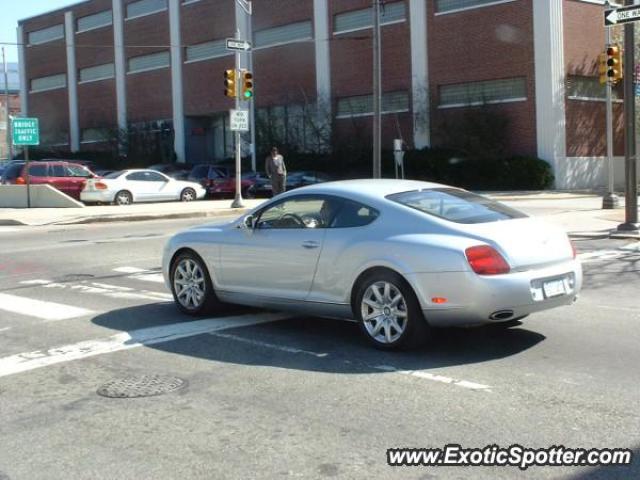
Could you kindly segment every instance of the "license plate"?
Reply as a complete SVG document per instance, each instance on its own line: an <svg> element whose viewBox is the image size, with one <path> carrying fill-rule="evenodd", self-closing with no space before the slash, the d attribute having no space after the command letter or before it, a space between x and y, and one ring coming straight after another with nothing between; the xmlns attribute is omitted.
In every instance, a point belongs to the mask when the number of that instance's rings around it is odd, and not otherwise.
<svg viewBox="0 0 640 480"><path fill-rule="evenodd" d="M548 281L543 283L543 287L544 293L547 298L558 296L566 294L565 285L564 280L561 279L559 280Z"/></svg>

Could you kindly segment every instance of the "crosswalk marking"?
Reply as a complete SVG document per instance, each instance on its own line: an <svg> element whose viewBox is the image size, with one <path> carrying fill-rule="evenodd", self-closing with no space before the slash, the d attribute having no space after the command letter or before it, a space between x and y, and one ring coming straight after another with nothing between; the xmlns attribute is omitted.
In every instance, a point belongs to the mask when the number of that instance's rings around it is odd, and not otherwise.
<svg viewBox="0 0 640 480"><path fill-rule="evenodd" d="M143 269L135 267L121 267L113 269L114 272L130 274L127 278L129 278L148 282L164 284L164 278L162 274L152 270Z"/></svg>
<svg viewBox="0 0 640 480"><path fill-rule="evenodd" d="M48 289L69 290L81 293L102 295L107 297L121 299L133 299L159 301L173 301L173 296L168 293L137 289L96 282L74 284L72 283L60 283L42 279L25 281L19 282L24 285L30 285L41 286Z"/></svg>
<svg viewBox="0 0 640 480"><path fill-rule="evenodd" d="M6 294L0 294L0 310L38 318L49 321L65 320L80 317L91 315L94 313L92 310L51 302L32 299Z"/></svg>
<svg viewBox="0 0 640 480"><path fill-rule="evenodd" d="M152 327L116 334L107 338L84 341L77 343L48 349L22 353L0 358L0 377L11 375L39 368L108 353L161 343L218 331L278 321L291 318L291 315L271 313L214 318Z"/></svg>

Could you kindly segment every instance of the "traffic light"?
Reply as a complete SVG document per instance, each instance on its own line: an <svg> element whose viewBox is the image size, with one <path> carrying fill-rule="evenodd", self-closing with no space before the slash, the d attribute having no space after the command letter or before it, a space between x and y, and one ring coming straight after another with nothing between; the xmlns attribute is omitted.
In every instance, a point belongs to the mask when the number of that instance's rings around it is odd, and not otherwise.
<svg viewBox="0 0 640 480"><path fill-rule="evenodd" d="M225 92L225 96L232 98L237 98L237 88L236 69L228 69L224 71Z"/></svg>
<svg viewBox="0 0 640 480"><path fill-rule="evenodd" d="M252 99L254 94L253 91L253 74L247 70L243 70L241 74L242 86L242 97L244 100L248 100Z"/></svg>
<svg viewBox="0 0 640 480"><path fill-rule="evenodd" d="M600 84L604 85L607 83L608 79L607 73L608 69L607 60L608 62L608 55L605 53L600 53L598 60L598 64L599 78Z"/></svg>
<svg viewBox="0 0 640 480"><path fill-rule="evenodd" d="M623 78L622 51L619 45L610 45L607 49L607 76L609 80L615 83Z"/></svg>

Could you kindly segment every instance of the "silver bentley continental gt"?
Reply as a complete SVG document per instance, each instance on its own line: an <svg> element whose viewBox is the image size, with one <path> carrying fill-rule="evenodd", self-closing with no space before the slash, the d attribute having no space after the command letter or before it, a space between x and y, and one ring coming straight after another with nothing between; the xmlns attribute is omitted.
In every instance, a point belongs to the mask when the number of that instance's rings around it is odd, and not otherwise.
<svg viewBox="0 0 640 480"><path fill-rule="evenodd" d="M226 224L206 225L178 233L165 246L162 272L180 310L191 315L202 315L229 303L359 321L365 336L376 346L384 349L413 348L428 338L431 327L510 322L536 312L574 303L582 286L582 268L565 232L502 204L464 190L440 184L399 180L355 180L318 184L279 195L239 219Z"/></svg>

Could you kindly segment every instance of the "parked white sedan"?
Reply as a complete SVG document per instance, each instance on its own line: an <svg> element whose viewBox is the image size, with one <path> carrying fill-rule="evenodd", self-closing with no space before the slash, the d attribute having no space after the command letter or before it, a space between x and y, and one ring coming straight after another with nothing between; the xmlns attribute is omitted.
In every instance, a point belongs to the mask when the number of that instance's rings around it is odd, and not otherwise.
<svg viewBox="0 0 640 480"><path fill-rule="evenodd" d="M201 226L175 234L165 247L162 272L180 310L195 316L220 307L225 302L323 316L357 319L368 339L382 349L413 347L429 336L430 327L506 322L521 319L530 314L570 304L576 300L582 286L582 270L573 247L564 231L501 204L458 188L426 182L391 180L356 180L318 184L281 194L231 223Z"/></svg>
<svg viewBox="0 0 640 480"><path fill-rule="evenodd" d="M114 203L118 205L128 205L135 202L170 201L179 200L185 202L204 198L207 192L199 183L176 180L156 171L150 170L137 169L135 170L125 170L114 172L102 178L87 180L83 190L81 191L80 200L86 203Z"/></svg>

